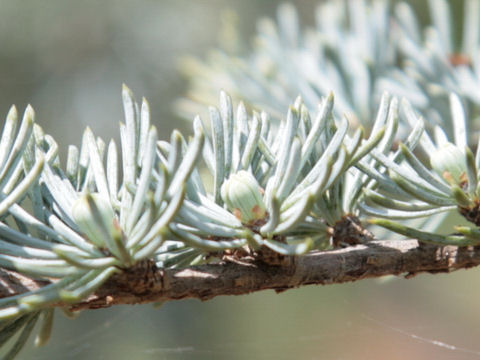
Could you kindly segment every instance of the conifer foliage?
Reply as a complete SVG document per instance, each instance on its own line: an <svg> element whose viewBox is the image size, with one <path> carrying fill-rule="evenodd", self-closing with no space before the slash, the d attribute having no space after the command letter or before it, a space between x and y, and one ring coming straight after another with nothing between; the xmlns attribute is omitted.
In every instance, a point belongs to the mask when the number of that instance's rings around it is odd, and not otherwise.
<svg viewBox="0 0 480 360"><path fill-rule="evenodd" d="M316 26L303 29L295 9L290 3L279 7L277 21L261 19L254 49L246 50L233 37L205 61L192 59L184 63L184 70L192 80L188 97L180 102L184 115L208 104L208 120L193 115L193 135L187 138L175 130L166 142L151 123L149 106L145 98L139 104L125 85L122 92L126 122L120 124L121 146L95 136L89 128L85 130L80 148L69 146L65 167L61 166L56 141L41 129L29 105L20 121L15 106L9 110L0 140L0 268L36 281L37 287L26 292L5 289L12 294L0 299L0 346L9 345L4 355L8 360L16 355L40 321L36 344L46 344L53 323L53 304L72 304L83 300L106 282L112 275L152 261L158 268L179 268L246 257L278 265L284 256L300 256L312 251L346 247L392 236L392 232L427 243L462 246L480 244L480 148L477 130L480 113L480 0L465 0L462 41L455 43L450 5L446 0L429 0L432 24L422 27L410 5L379 0L331 1L322 2L316 10ZM461 213L464 221L441 233L437 227L446 216Z"/></svg>

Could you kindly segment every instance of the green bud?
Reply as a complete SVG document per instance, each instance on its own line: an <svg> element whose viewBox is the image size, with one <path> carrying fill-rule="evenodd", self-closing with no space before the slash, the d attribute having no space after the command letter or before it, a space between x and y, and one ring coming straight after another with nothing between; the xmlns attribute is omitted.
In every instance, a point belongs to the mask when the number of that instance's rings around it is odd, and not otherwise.
<svg viewBox="0 0 480 360"><path fill-rule="evenodd" d="M84 195L77 200L73 206L72 211L72 217L79 228L88 238L94 244L99 247L105 247L106 241L106 236L111 238L115 235L116 231L114 223L115 219L115 215L110 203L97 193Z"/></svg>
<svg viewBox="0 0 480 360"><path fill-rule="evenodd" d="M221 196L227 207L242 223L247 224L266 217L266 209L261 191L261 188L252 174L243 170L231 175L227 181L225 181L221 189Z"/></svg>
<svg viewBox="0 0 480 360"><path fill-rule="evenodd" d="M430 159L431 165L434 171L451 184L456 184L462 187L468 179L467 178L467 167L465 155L459 148L452 143L448 142L439 147L431 156Z"/></svg>

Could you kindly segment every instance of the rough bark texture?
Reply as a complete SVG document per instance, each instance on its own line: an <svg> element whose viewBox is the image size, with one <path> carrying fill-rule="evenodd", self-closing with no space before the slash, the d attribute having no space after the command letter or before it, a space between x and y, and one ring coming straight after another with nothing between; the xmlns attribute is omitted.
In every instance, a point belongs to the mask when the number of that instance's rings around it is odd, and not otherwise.
<svg viewBox="0 0 480 360"><path fill-rule="evenodd" d="M442 247L420 244L415 239L402 241L378 241L337 250L312 253L301 257L285 257L276 265L270 265L260 261L244 262L226 262L181 269L159 270L151 263L144 263L140 266L117 274L110 279L95 293L82 302L73 306L71 310L90 309L108 307L115 304L135 304L191 298L207 300L220 295L239 295L268 289L272 289L278 292L305 285L316 284L332 284L390 275L401 275L410 277L422 272L437 273L480 265L480 247L468 247L460 248L452 246ZM0 271L0 297L10 296L16 293L34 289L42 285L9 271Z"/></svg>

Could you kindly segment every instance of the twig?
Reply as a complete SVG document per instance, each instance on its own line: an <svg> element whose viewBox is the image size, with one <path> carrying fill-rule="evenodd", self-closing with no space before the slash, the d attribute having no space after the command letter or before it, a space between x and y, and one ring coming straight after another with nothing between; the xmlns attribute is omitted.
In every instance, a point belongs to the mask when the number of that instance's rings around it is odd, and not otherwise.
<svg viewBox="0 0 480 360"><path fill-rule="evenodd" d="M248 263L228 262L198 266L184 269L171 269L165 270L157 269L153 263L147 263L114 276L98 290L82 302L71 306L72 310L103 308L118 304L138 304L189 298L208 300L219 295L239 295L269 289L279 292L306 285L315 284L326 285L379 277L387 275L402 275L408 278L422 272L439 273L480 265L480 248L474 247L437 246L420 244L415 240L395 240L390 241L374 241L365 245L359 245L337 250L317 252L298 257L285 257L280 265L269 265L263 262L255 261ZM13 278L11 272L0 272L0 296L12 295L12 290L21 288L10 285ZM39 287L36 282L22 281L22 289ZM66 306L62 302L55 306Z"/></svg>

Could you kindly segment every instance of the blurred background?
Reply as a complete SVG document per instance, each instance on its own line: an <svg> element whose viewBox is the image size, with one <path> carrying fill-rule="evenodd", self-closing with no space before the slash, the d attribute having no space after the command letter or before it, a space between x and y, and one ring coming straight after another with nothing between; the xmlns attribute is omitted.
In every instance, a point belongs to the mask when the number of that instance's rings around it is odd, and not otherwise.
<svg viewBox="0 0 480 360"><path fill-rule="evenodd" d="M31 344L20 354L19 359L351 359L480 359L479 327L480 288L476 286L480 268L446 275L422 275L412 279L367 280L351 284L307 287L278 294L269 291L246 296L217 298L205 303L192 300L168 303L159 309L148 306L132 306L86 312L73 322L58 314L50 344L37 350ZM217 44L223 10L231 9L238 13L240 30L244 39L252 38L258 17L273 16L280 1L230 0L189 1L183 0L140 0L68 1L0 0L0 112L6 115L10 104L16 104L21 112L28 102L34 106L39 124L58 141L64 157L67 144L80 144L82 131L88 124L100 137L118 139L118 122L122 120L121 85L124 81L140 99L144 95L151 104L153 121L160 130L160 137L167 140L174 127L190 134L190 124L173 114L172 103L185 92L186 82L177 72L179 58L186 55L203 56ZM304 24L313 24L313 7L318 1L296 0ZM411 1L424 14L424 1Z"/></svg>

